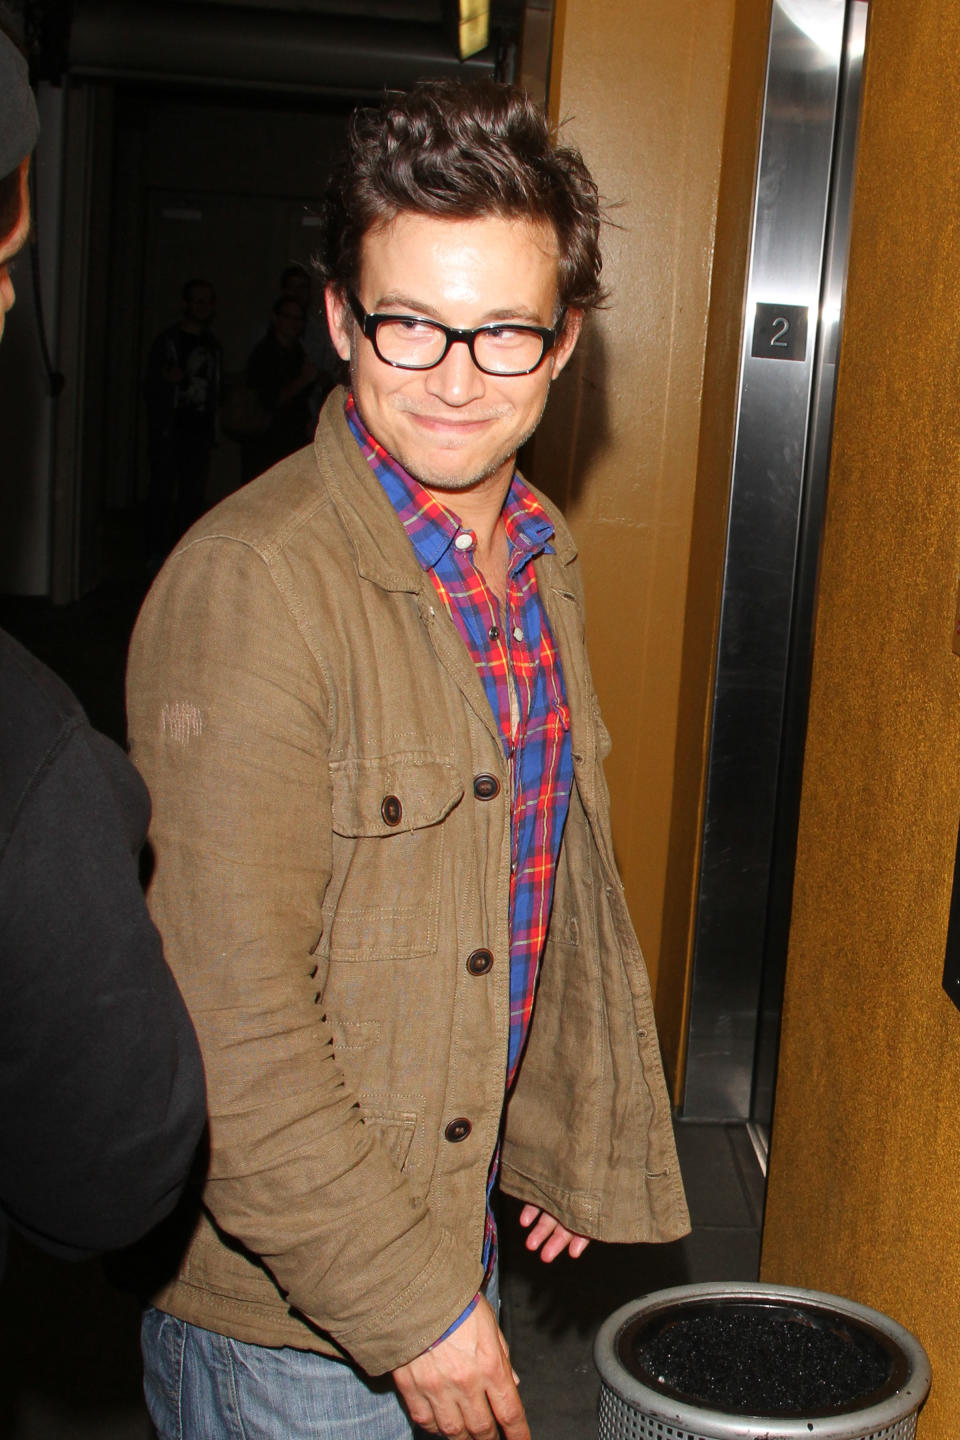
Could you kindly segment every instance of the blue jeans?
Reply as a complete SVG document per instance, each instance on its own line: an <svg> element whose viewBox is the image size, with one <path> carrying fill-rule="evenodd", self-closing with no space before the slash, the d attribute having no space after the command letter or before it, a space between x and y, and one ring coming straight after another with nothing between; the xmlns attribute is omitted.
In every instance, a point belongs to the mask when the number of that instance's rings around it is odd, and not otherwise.
<svg viewBox="0 0 960 1440"><path fill-rule="evenodd" d="M144 1369L144 1390L149 1414L160 1440L428 1440L424 1432L413 1426L389 1377L370 1378L347 1363L307 1351L253 1345L211 1332L150 1307L144 1312L141 1334ZM499 1309L495 1275L485 1291L496 1313Z"/></svg>

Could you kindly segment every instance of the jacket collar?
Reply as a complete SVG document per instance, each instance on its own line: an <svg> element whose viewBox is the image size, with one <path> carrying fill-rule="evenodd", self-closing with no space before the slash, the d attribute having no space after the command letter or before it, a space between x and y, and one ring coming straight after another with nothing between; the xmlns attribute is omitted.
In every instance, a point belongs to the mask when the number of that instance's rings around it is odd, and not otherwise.
<svg viewBox="0 0 960 1440"><path fill-rule="evenodd" d="M330 394L322 409L313 445L319 472L354 548L360 574L383 589L419 593L424 581L423 572L403 527L385 491L362 454L348 426L344 412L345 391L339 387ZM540 492L534 491L554 525L554 558L563 566L572 563L577 549L558 509Z"/></svg>

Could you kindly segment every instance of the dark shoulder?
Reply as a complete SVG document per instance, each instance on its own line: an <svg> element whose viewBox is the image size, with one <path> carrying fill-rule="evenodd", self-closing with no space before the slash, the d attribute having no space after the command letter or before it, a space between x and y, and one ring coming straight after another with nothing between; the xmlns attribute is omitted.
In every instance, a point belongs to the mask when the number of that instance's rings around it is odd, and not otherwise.
<svg viewBox="0 0 960 1440"><path fill-rule="evenodd" d="M82 707L68 686L53 672L4 631L0 630L0 851L24 805L53 766L67 766L72 776L83 776L90 793L105 794L120 817L131 849L140 848L149 818L149 801L144 784L122 749L90 726Z"/></svg>
<svg viewBox="0 0 960 1440"><path fill-rule="evenodd" d="M0 837L4 833L38 770L73 730L86 723L82 707L64 682L4 631L0 631Z"/></svg>
<svg viewBox="0 0 960 1440"><path fill-rule="evenodd" d="M84 719L84 712L79 702L65 682L5 631L0 630L0 718L5 730L16 724L59 730L64 723Z"/></svg>

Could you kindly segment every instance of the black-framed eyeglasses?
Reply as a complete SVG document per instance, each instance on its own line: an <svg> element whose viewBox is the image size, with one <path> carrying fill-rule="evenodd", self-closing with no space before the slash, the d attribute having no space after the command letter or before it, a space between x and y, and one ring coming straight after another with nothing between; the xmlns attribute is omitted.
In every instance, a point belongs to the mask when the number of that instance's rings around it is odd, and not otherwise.
<svg viewBox="0 0 960 1440"><path fill-rule="evenodd" d="M527 375L536 370L549 350L555 345L563 324L563 312L554 329L517 323L492 323L473 329L452 328L435 321L415 316L366 312L354 292L347 292L347 300L363 335L370 341L378 358L392 367L413 370L429 370L440 364L453 344L463 342L468 346L474 365L484 373L506 377Z"/></svg>

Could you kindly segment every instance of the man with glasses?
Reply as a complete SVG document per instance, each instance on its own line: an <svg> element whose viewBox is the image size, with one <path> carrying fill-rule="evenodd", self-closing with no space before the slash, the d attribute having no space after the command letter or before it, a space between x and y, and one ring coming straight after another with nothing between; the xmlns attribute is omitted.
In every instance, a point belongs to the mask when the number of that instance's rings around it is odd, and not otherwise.
<svg viewBox="0 0 960 1440"><path fill-rule="evenodd" d="M497 1316L495 1187L520 1199L528 1246L548 1262L597 1238L620 1242L676 1239L687 1225L645 973L615 869L601 762L606 746L583 645L582 586L573 542L558 512L517 474L514 463L601 292L597 190L577 153L555 145L540 111L509 86L434 82L353 118L347 155L326 192L321 255L331 336L350 378L322 410L315 443L237 494L194 529L160 575L133 638L129 691L132 750L154 793L155 912L202 1039L210 1088L211 1167L184 1260L144 1317L144 1349L150 1410L161 1437L247 1435L400 1440L417 1431L482 1440L528 1440L529 1431Z"/></svg>

